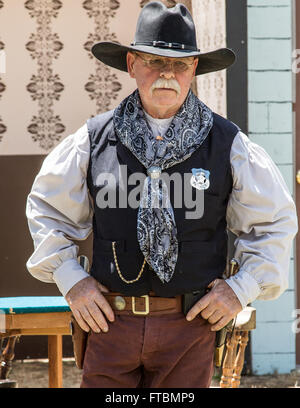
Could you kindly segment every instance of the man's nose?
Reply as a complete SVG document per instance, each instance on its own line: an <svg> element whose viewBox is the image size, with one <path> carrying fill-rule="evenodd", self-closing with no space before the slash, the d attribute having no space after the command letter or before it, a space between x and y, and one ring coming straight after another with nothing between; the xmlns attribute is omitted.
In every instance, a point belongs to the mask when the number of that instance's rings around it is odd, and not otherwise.
<svg viewBox="0 0 300 408"><path fill-rule="evenodd" d="M175 77L174 68L173 70L173 65L174 64L170 63L168 64L167 64L161 69L160 76L162 76L166 78L167 79L173 78Z"/></svg>

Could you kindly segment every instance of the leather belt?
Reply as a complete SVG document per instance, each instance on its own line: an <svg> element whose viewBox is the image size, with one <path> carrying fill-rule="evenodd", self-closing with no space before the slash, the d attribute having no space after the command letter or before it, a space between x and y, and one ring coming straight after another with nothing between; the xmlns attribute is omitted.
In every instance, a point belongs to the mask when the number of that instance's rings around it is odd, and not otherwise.
<svg viewBox="0 0 300 408"><path fill-rule="evenodd" d="M122 294L114 292L107 292L109 293L102 292L108 302L116 314L122 314L143 316L148 315L159 315L182 312L182 297L183 296L179 295L175 297L168 298L155 296L151 293L149 295L137 296L123 296Z"/></svg>

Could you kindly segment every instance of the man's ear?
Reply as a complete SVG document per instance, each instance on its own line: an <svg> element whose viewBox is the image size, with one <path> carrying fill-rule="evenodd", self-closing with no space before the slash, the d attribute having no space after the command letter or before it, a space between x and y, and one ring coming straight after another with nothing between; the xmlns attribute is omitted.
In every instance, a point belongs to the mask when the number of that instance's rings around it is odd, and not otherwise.
<svg viewBox="0 0 300 408"><path fill-rule="evenodd" d="M126 57L127 63L127 69L129 74L131 78L135 78L134 70L133 66L135 59L136 58L134 54L130 52L128 52Z"/></svg>
<svg viewBox="0 0 300 408"><path fill-rule="evenodd" d="M199 59L197 58L195 58L194 63L193 76L195 76L197 65L198 67Z"/></svg>

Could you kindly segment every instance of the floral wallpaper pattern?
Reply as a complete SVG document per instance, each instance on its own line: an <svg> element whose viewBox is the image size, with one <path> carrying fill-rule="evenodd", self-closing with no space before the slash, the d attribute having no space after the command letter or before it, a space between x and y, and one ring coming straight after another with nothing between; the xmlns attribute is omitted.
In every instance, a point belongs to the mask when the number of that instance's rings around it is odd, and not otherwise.
<svg viewBox="0 0 300 408"><path fill-rule="evenodd" d="M44 150L48 150L54 146L55 142L60 140L65 128L59 115L55 114L54 108L55 102L59 100L61 92L64 90L64 86L60 79L59 75L53 72L53 59L59 58L59 54L63 47L63 43L60 40L58 34L52 32L52 20L58 16L59 11L62 6L62 2L58 0L29 0L25 2L25 8L28 10L30 17L36 19L36 32L31 34L29 40L26 44L26 48L32 59L36 61L37 67L37 72L31 76L30 81L27 86L27 91L30 92L32 100L37 102L38 106L38 113L32 116L31 122L27 128L34 141L39 143L40 147Z"/></svg>
<svg viewBox="0 0 300 408"><path fill-rule="evenodd" d="M3 122L3 121L0 115L0 142L2 141L3 135L6 132L7 128ZM1 99L2 93L4 92L6 88L5 84L0 75L0 101ZM0 40L0 51L5 49L5 44ZM1 0L0 1L0 11L4 6L4 2Z"/></svg>
<svg viewBox="0 0 300 408"><path fill-rule="evenodd" d="M124 98L135 89L135 81L127 75L105 65L93 57L91 50L92 45L100 41L113 41L129 45L133 38L137 19L141 8L151 0L79 0L75 1L51 0L0 0L0 50L6 50L6 73L0 73L0 155L14 155L47 154L64 138L81 126L87 118L113 108ZM188 7L195 20L199 48L204 52L226 45L226 27L225 2L221 0L162 0L169 8L180 2ZM226 70L198 77L192 85L194 91L200 99L216 112L222 115L226 114ZM18 121L14 120L14 109L18 110Z"/></svg>
<svg viewBox="0 0 300 408"><path fill-rule="evenodd" d="M116 33L110 31L110 20L115 17L116 11L120 6L120 2L117 0L85 0L82 5L86 11L89 18L93 19L94 23L94 33L89 33L87 41L84 45L84 49L88 52L88 56L95 61L95 72L89 75L88 81L85 85L85 89L89 94L90 99L96 102L96 114L109 110L112 100L116 99L122 87L116 74L112 72L110 67L105 65L93 57L90 51L93 44L102 41L112 41L117 42L117 38Z"/></svg>

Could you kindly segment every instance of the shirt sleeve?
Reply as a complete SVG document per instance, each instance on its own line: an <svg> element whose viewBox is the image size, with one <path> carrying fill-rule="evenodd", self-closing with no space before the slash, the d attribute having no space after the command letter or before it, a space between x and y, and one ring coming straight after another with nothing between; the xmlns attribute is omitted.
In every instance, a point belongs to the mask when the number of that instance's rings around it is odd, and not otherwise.
<svg viewBox="0 0 300 408"><path fill-rule="evenodd" d="M67 137L50 152L45 159L39 172L35 179L26 204L26 213L29 228L34 244L34 251L26 265L29 272L36 278L45 282L55 282L63 296L78 282L89 275L84 270L77 261L78 247L72 240L85 240L92 230L92 223L93 209L87 186L86 178L90 152L87 125L85 124L75 133Z"/></svg>
<svg viewBox="0 0 300 408"><path fill-rule="evenodd" d="M250 141L245 134L239 132L236 136L232 145L230 157L233 180L233 188L229 199L226 216L228 229L234 233L237 237L234 242L235 250L235 256L240 266L239 272L234 276L225 280L236 294L243 307L256 299L267 300L278 298L288 286L289 265L293 240L298 230L296 207L286 184L279 170L270 157L262 147Z"/></svg>

